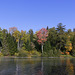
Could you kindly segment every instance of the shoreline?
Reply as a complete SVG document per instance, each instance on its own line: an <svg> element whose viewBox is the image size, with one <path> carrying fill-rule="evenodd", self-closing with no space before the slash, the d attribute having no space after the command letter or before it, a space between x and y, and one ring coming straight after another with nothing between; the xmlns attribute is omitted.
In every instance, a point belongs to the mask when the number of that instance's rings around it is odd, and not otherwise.
<svg viewBox="0 0 75 75"><path fill-rule="evenodd" d="M62 55L59 57L23 57L11 56L1 56L0 58L75 58L75 57L74 57L70 55Z"/></svg>

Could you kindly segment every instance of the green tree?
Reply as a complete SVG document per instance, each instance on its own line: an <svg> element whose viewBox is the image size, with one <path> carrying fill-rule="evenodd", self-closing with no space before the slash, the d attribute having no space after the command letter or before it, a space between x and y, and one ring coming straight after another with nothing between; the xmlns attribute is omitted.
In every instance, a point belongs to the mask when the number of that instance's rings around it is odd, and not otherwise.
<svg viewBox="0 0 75 75"><path fill-rule="evenodd" d="M72 50L72 55L75 56L75 32L73 32L74 34L72 42L73 49Z"/></svg>
<svg viewBox="0 0 75 75"><path fill-rule="evenodd" d="M30 42L33 42L33 30L31 29L29 30L30 38Z"/></svg>
<svg viewBox="0 0 75 75"><path fill-rule="evenodd" d="M64 25L61 23L60 22L57 26L57 28L56 28L58 33L61 34L63 34L65 29L65 25Z"/></svg>
<svg viewBox="0 0 75 75"><path fill-rule="evenodd" d="M7 39L7 33L8 33L6 29L3 29L2 31L3 33L2 37L3 35L2 46L2 51L3 55L9 55L9 49Z"/></svg>
<svg viewBox="0 0 75 75"><path fill-rule="evenodd" d="M2 33L2 29L0 27L0 47L2 47L2 39L3 41Z"/></svg>
<svg viewBox="0 0 75 75"><path fill-rule="evenodd" d="M17 45L16 41L15 41L13 36L9 33L8 35L7 33L7 40L8 44L9 52L10 55L14 55L15 53L16 51L17 53Z"/></svg>
<svg viewBox="0 0 75 75"><path fill-rule="evenodd" d="M65 39L66 41L65 34L66 36L65 31L65 25L64 25L61 23L58 24L56 29L58 34L57 35L57 49L59 49L63 51L65 48Z"/></svg>
<svg viewBox="0 0 75 75"><path fill-rule="evenodd" d="M33 40L35 47L36 50L37 48L37 51L41 52L41 45L38 44L37 39L38 41L37 35L38 31L37 30L33 36Z"/></svg>
<svg viewBox="0 0 75 75"><path fill-rule="evenodd" d="M68 29L67 33L68 32L69 35L72 31L71 30L71 29Z"/></svg>
<svg viewBox="0 0 75 75"><path fill-rule="evenodd" d="M44 45L44 51L47 52L51 50L51 46L49 41L46 41Z"/></svg>
<svg viewBox="0 0 75 75"><path fill-rule="evenodd" d="M57 41L56 43L57 37L57 30L56 32L55 27L51 28L48 30L48 37L47 38L51 45L51 47L56 47L56 45Z"/></svg>

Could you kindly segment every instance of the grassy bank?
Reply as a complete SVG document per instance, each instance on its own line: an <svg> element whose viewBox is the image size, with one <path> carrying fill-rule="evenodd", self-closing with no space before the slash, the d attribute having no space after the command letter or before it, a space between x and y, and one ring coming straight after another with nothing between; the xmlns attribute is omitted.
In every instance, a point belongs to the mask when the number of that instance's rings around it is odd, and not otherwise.
<svg viewBox="0 0 75 75"><path fill-rule="evenodd" d="M75 58L73 56L69 55L60 55L60 57L65 58Z"/></svg>

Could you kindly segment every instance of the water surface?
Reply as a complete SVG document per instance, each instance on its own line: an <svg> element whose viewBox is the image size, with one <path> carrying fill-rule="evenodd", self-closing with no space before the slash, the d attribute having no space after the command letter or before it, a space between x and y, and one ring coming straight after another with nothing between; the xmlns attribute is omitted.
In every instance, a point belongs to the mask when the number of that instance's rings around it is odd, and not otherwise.
<svg viewBox="0 0 75 75"><path fill-rule="evenodd" d="M0 75L75 75L75 58L70 58L72 59L68 58L15 58L3 57L1 58L0 59Z"/></svg>

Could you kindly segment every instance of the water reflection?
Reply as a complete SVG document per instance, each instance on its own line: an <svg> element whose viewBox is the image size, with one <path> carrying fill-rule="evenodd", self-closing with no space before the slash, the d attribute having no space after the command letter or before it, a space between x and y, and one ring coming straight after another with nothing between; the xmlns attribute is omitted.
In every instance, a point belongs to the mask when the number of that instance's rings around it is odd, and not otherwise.
<svg viewBox="0 0 75 75"><path fill-rule="evenodd" d="M69 75L74 75L74 66L70 60L69 57L66 61L66 70L68 74Z"/></svg>
<svg viewBox="0 0 75 75"><path fill-rule="evenodd" d="M74 73L75 71L75 67L74 62L75 64L75 59L63 58L62 59L58 58L54 59L56 58L50 58L46 59L48 58L42 58L44 59L40 58L29 59L23 58L0 58L0 75L75 75Z"/></svg>

